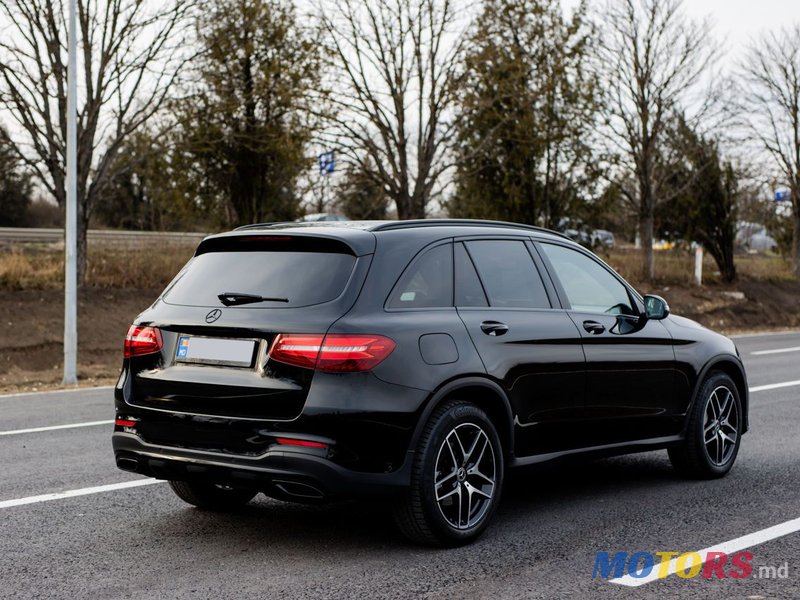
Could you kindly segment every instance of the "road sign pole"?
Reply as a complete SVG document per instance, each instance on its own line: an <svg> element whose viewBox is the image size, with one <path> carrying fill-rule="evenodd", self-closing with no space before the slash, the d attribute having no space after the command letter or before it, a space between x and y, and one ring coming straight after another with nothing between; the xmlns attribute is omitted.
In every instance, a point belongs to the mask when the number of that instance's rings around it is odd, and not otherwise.
<svg viewBox="0 0 800 600"><path fill-rule="evenodd" d="M76 0L69 0L67 99L66 181L65 250L64 346L64 366L63 383L67 385L77 384L77 171L76 117L77 113Z"/></svg>

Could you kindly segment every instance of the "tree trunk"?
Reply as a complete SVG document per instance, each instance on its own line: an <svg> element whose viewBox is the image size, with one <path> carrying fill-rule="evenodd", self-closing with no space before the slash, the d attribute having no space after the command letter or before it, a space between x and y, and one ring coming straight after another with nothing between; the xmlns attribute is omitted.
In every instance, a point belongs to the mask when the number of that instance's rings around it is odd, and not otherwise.
<svg viewBox="0 0 800 600"><path fill-rule="evenodd" d="M641 242L644 252L644 257L642 271L643 277L648 281L652 282L655 276L653 242L654 232L654 219L652 209L648 212L640 216L640 226L639 224Z"/></svg>

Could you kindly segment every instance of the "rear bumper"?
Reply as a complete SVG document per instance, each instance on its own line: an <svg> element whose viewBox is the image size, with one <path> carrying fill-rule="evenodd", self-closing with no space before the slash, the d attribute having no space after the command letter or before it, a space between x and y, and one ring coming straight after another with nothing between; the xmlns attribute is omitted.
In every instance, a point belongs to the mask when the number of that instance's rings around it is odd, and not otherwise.
<svg viewBox="0 0 800 600"><path fill-rule="evenodd" d="M121 469L160 479L205 481L258 490L272 496L294 501L318 501L376 495L395 495L403 492L410 483L409 461L399 470L389 473L366 473L350 470L332 462L319 453L291 447L269 450L259 456L243 456L151 444L130 433L114 432L112 440L117 466Z"/></svg>

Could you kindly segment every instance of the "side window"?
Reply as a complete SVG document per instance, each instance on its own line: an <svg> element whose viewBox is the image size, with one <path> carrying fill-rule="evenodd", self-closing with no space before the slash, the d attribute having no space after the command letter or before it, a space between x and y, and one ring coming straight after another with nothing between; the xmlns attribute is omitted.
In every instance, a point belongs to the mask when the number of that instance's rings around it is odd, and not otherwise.
<svg viewBox="0 0 800 600"><path fill-rule="evenodd" d="M388 303L387 308L415 308L448 307L453 306L453 267L452 244L443 244L427 251L404 271L393 290Z"/></svg>
<svg viewBox="0 0 800 600"><path fill-rule="evenodd" d="M467 249L476 267L491 306L496 307L535 308L551 308L541 277L524 242L513 240L479 240L466 243Z"/></svg>
<svg viewBox="0 0 800 600"><path fill-rule="evenodd" d="M581 311L602 313L634 315L638 312L633 310L627 288L599 263L578 251L555 244L541 243L541 247L550 261L573 309Z"/></svg>
<svg viewBox="0 0 800 600"><path fill-rule="evenodd" d="M467 253L463 243L456 243L454 247L455 297L455 305L462 307L487 307L488 303L485 293L472 261Z"/></svg>

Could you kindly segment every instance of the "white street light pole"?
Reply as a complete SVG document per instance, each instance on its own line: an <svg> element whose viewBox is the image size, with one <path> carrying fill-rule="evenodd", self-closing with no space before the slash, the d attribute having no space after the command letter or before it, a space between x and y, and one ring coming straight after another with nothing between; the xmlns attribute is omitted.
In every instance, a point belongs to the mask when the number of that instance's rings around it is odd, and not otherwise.
<svg viewBox="0 0 800 600"><path fill-rule="evenodd" d="M77 95L76 0L69 0L67 99L66 178L65 252L64 353L64 369L63 384L77 384L77 227L77 148L76 133Z"/></svg>

